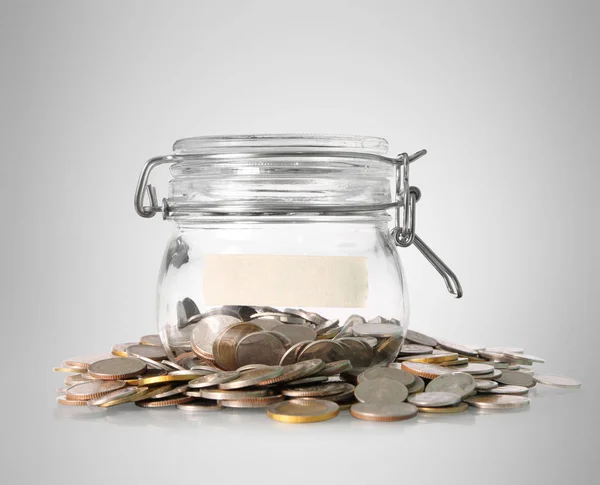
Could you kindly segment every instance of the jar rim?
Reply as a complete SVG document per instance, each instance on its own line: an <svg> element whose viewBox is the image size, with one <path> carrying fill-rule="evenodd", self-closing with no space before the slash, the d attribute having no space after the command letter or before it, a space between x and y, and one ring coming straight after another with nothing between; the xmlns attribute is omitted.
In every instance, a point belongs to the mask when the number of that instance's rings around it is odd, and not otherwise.
<svg viewBox="0 0 600 485"><path fill-rule="evenodd" d="M385 155L389 147L387 140L378 137L357 135L348 135L300 133L298 134L262 134L244 135L202 136L190 137L177 140L173 146L173 154L178 155L203 155L223 153L231 154L242 153L268 153L273 151L282 152L338 152L361 153L375 155Z"/></svg>

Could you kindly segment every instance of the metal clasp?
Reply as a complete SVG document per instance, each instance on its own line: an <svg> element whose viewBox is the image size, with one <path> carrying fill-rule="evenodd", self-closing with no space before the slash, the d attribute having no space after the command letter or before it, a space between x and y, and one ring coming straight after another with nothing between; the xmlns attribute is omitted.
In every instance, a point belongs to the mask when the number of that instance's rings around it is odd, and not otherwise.
<svg viewBox="0 0 600 485"><path fill-rule="evenodd" d="M417 160L426 154L427 150L422 150L410 155L402 153L395 159L396 177L396 209L395 226L391 234L396 245L402 247L407 247L414 244L421 253L434 267L443 278L449 292L457 298L461 298L463 294L462 288L458 279L454 273L415 232L416 220L416 203L421 199L421 192L418 187L410 186L409 169L410 163Z"/></svg>
<svg viewBox="0 0 600 485"><path fill-rule="evenodd" d="M168 216L169 210L166 199L162 199L162 207L158 202L155 186L148 183L149 178L152 171L157 166L168 163L173 163L180 158L169 155L151 158L145 164L138 180L134 197L134 206L137 213L142 217L147 218L151 218L158 212L163 212L163 220ZM147 192L150 204L150 206L144 205L144 200Z"/></svg>

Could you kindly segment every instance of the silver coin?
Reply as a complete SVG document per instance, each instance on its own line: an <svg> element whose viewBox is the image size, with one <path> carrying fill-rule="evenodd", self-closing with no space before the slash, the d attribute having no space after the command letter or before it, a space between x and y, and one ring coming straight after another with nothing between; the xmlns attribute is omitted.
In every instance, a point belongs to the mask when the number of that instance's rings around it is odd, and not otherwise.
<svg viewBox="0 0 600 485"><path fill-rule="evenodd" d="M519 371L515 371L505 370L500 377L494 379L501 384L510 385L514 385L521 386L529 388L535 386L536 382L533 376L528 375L523 373Z"/></svg>
<svg viewBox="0 0 600 485"><path fill-rule="evenodd" d="M321 335L325 334L329 331L339 326L339 319L333 319L331 320L327 320L324 322L318 325L315 329L317 335Z"/></svg>
<svg viewBox="0 0 600 485"><path fill-rule="evenodd" d="M421 392L425 389L425 383L424 381L421 377L417 376L413 376L415 377L415 381L412 385L407 387L409 394L413 394Z"/></svg>
<svg viewBox="0 0 600 485"><path fill-rule="evenodd" d="M146 364L137 358L125 357L116 357L95 362L88 367L88 374L92 377L104 379L116 379L132 377L139 375L145 372L147 368Z"/></svg>
<svg viewBox="0 0 600 485"><path fill-rule="evenodd" d="M219 369L212 367L204 365L192 365L189 370L197 372L198 371L203 371L207 373L214 373L219 372Z"/></svg>
<svg viewBox="0 0 600 485"><path fill-rule="evenodd" d="M362 337L369 337L369 336L378 338L397 337L401 337L403 330L401 326L390 323L367 323L360 325L355 325L352 327L352 331L355 336Z"/></svg>
<svg viewBox="0 0 600 485"><path fill-rule="evenodd" d="M198 400L187 403L179 404L178 403L177 408L182 411L188 413L208 412L221 410L223 407L219 404L212 400Z"/></svg>
<svg viewBox="0 0 600 485"><path fill-rule="evenodd" d="M297 359L297 362L315 359L321 359L323 362L328 363L346 359L347 357L343 346L339 342L330 340L318 340L309 343L302 349Z"/></svg>
<svg viewBox="0 0 600 485"><path fill-rule="evenodd" d="M519 362L523 362L528 361L539 363L546 363L545 359L535 356L528 354L518 353L504 352L504 355L513 360L515 360Z"/></svg>
<svg viewBox="0 0 600 485"><path fill-rule="evenodd" d="M372 421L381 421L386 422L407 420L415 417L418 413L418 408L411 404L403 402L402 403L390 404L366 403L357 403L352 405L350 409L351 415L358 419Z"/></svg>
<svg viewBox="0 0 600 485"><path fill-rule="evenodd" d="M484 379L475 379L475 389L478 391L484 391L496 388L499 384L496 381Z"/></svg>
<svg viewBox="0 0 600 485"><path fill-rule="evenodd" d="M189 381L187 385L192 389L211 387L224 383L231 381L240 377L240 371L223 371L202 376L193 380Z"/></svg>
<svg viewBox="0 0 600 485"><path fill-rule="evenodd" d="M286 350L279 363L280 366L286 365L290 365L296 363L301 351L303 350L305 346L311 343L313 341L303 341L291 346L290 348Z"/></svg>
<svg viewBox="0 0 600 485"><path fill-rule="evenodd" d="M116 399L120 399L128 397L133 395L138 392L138 387L123 387L125 388L118 389L102 396L98 398L88 401L88 406L99 406L103 404L107 403Z"/></svg>
<svg viewBox="0 0 600 485"><path fill-rule="evenodd" d="M457 404L461 401L461 396L452 392L424 392L415 394L408 397L408 402L419 407L442 407Z"/></svg>
<svg viewBox="0 0 600 485"><path fill-rule="evenodd" d="M503 354L507 352L510 353L521 354L525 351L521 348L515 347L498 346L496 347L486 347L482 350L494 353Z"/></svg>
<svg viewBox="0 0 600 485"><path fill-rule="evenodd" d="M460 372L456 372L454 373L442 375L432 380L425 388L425 393L440 392L448 392L456 394L462 398L475 390L475 380L471 375Z"/></svg>
<svg viewBox="0 0 600 485"><path fill-rule="evenodd" d="M346 355L354 368L361 367L367 367L372 363L374 355L374 350L364 339L355 337L345 337L335 341L344 347Z"/></svg>
<svg viewBox="0 0 600 485"><path fill-rule="evenodd" d="M223 400L246 399L258 397L263 397L273 394L269 389L245 389L233 390L211 389L201 389L196 391L186 391L185 395L192 397L214 400Z"/></svg>
<svg viewBox="0 0 600 485"><path fill-rule="evenodd" d="M286 350L284 345L278 337L269 332L264 331L249 334L242 338L237 345L235 352L235 358L238 366L258 363L268 365L277 365L284 355Z"/></svg>
<svg viewBox="0 0 600 485"><path fill-rule="evenodd" d="M243 366L236 369L236 372L240 373L240 374L247 371L256 369L261 368L269 368L270 366L263 364L250 364Z"/></svg>
<svg viewBox="0 0 600 485"><path fill-rule="evenodd" d="M177 386L173 388L158 394L152 396L152 399L159 399L174 396L185 393L188 389L187 383L186 385Z"/></svg>
<svg viewBox="0 0 600 485"><path fill-rule="evenodd" d="M189 370L184 367L176 363L174 363L168 360L164 360L160 362L162 363L161 364L170 368L169 371L174 370Z"/></svg>
<svg viewBox="0 0 600 485"><path fill-rule="evenodd" d="M151 359L151 360L159 362L168 358L166 352L162 346L156 346L137 344L128 347L126 351L128 356L133 357Z"/></svg>
<svg viewBox="0 0 600 485"><path fill-rule="evenodd" d="M546 385L551 386L565 388L578 388L582 385L580 381L568 377L556 375L546 374L536 374L534 378L536 382Z"/></svg>
<svg viewBox="0 0 600 485"><path fill-rule="evenodd" d="M534 373L533 369L521 366L519 366L519 372L527 374L533 376L534 374ZM513 370L512 368L511 370Z"/></svg>
<svg viewBox="0 0 600 485"><path fill-rule="evenodd" d="M503 394L522 395L527 394L529 390L527 387L512 385L504 385L488 390L480 390L481 393L488 394Z"/></svg>
<svg viewBox="0 0 600 485"><path fill-rule="evenodd" d="M408 329L406 335L406 340L410 343L418 344L423 345L430 347L435 347L438 345L438 341L433 338L418 332Z"/></svg>
<svg viewBox="0 0 600 485"><path fill-rule="evenodd" d="M369 379L364 381L357 386L354 393L357 400L364 403L385 404L391 404L403 402L408 397L408 390L404 384L392 379L381 377L382 378Z"/></svg>
<svg viewBox="0 0 600 485"><path fill-rule="evenodd" d="M319 375L324 376L332 376L340 374L340 373L351 369L352 365L349 360L342 360L338 361L332 362L325 364L322 370L319 371Z"/></svg>
<svg viewBox="0 0 600 485"><path fill-rule="evenodd" d="M407 387L413 384L415 380L415 376L401 369L390 367L374 367L367 370L358 376L358 383L362 383L366 380L381 378L385 377L399 382Z"/></svg>
<svg viewBox="0 0 600 485"><path fill-rule="evenodd" d="M278 326L282 324L278 320L269 318L256 318L251 320L252 324L256 325L260 327L264 330L269 331Z"/></svg>
<svg viewBox="0 0 600 485"><path fill-rule="evenodd" d="M238 378L234 380L220 384L219 385L219 389L226 390L240 389L256 385L264 381L278 377L283 374L284 368L280 366L275 366L273 367L256 369L245 372Z"/></svg>
<svg viewBox="0 0 600 485"><path fill-rule="evenodd" d="M452 352L455 352L461 355L472 357L476 357L479 355L476 350L465 345L448 341L438 340L438 346L445 350Z"/></svg>
<svg viewBox="0 0 600 485"><path fill-rule="evenodd" d="M404 344L400 349L398 356L404 356L419 355L430 354L433 352L433 348L428 346L416 344Z"/></svg>
<svg viewBox="0 0 600 485"><path fill-rule="evenodd" d="M471 406L483 409L508 409L519 408L529 406L530 402L530 399L522 396L512 395L487 394L485 395L481 395L465 398L463 402L467 402Z"/></svg>
<svg viewBox="0 0 600 485"><path fill-rule="evenodd" d="M456 369L458 372L470 374L474 375L478 375L493 374L495 370L493 366L487 364L479 363L469 363L465 366L462 366Z"/></svg>
<svg viewBox="0 0 600 485"><path fill-rule="evenodd" d="M212 358L213 354L212 351L214 342L218 334L224 329L241 322L241 320L237 317L229 315L220 315L209 315L202 318L195 326L191 337L193 345L206 356Z"/></svg>
<svg viewBox="0 0 600 485"><path fill-rule="evenodd" d="M303 386L287 387L281 390L281 393L286 396L293 397L319 397L339 394L347 390L346 383L340 382L336 382L334 383L326 383Z"/></svg>
<svg viewBox="0 0 600 485"><path fill-rule="evenodd" d="M310 376L286 382L286 386L291 386L289 387L298 386L320 383L329 381L327 376Z"/></svg>
<svg viewBox="0 0 600 485"><path fill-rule="evenodd" d="M311 341L315 340L317 336L317 332L313 329L307 326L303 325L279 324L271 329L271 331L280 333L286 336L290 341L290 345L294 345L300 342L307 341Z"/></svg>
<svg viewBox="0 0 600 485"><path fill-rule="evenodd" d="M476 379L497 379L502 376L503 372L502 370L498 369L493 369L493 372L488 374L472 374L475 380Z"/></svg>
<svg viewBox="0 0 600 485"><path fill-rule="evenodd" d="M166 372L169 372L173 370L173 368L169 366L139 354L132 354L135 358L140 360L143 362L150 368L162 370Z"/></svg>

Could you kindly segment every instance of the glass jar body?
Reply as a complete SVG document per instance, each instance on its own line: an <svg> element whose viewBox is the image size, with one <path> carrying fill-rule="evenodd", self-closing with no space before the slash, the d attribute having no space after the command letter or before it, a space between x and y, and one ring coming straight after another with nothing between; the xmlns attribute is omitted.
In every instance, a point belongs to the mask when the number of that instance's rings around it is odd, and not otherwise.
<svg viewBox="0 0 600 485"><path fill-rule="evenodd" d="M311 358L333 361L348 358L355 367L387 364L396 358L408 326L409 310L406 284L401 262L388 230L386 217L315 217L310 221L295 220L289 215L224 221L178 220L162 262L158 285L157 311L159 334L170 357L186 366L205 364L231 371L244 364L288 364ZM226 339L226 329L243 322L251 325L225 345L231 355L227 358L219 355L221 339ZM245 340L246 332L262 334ZM264 337L265 352L260 351L260 340ZM293 328L299 325L312 330ZM254 345L243 345L246 340Z"/></svg>

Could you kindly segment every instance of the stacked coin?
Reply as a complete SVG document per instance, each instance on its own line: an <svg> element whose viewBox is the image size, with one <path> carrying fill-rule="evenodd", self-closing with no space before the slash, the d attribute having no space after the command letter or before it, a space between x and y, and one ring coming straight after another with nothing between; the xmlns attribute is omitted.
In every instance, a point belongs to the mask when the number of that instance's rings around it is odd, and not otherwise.
<svg viewBox="0 0 600 485"><path fill-rule="evenodd" d="M566 377L547 374L534 374L527 366L544 361L515 347L477 348L435 339L418 332L408 331L404 344L389 355L399 354L396 361L384 366L378 355L382 347L390 346L389 339L399 339L390 326L402 328L379 317L369 322L354 314L343 326L312 313L290 309L280 311L273 308L222 307L200 318L183 318L185 312L194 310L189 300L181 306L181 325L184 329L192 326L190 351L181 352L171 360L158 335L144 335L140 341L114 345L110 355L81 356L67 359L55 371L70 372L57 399L59 404L104 409L132 402L143 408L177 407L184 413L216 411L225 408L266 408L268 416L277 421L292 423L318 422L334 418L345 408L357 419L376 421L399 421L413 418L419 413L440 414L465 412L469 406L485 409L503 409L529 406L528 390L537 384L569 388L580 387L581 383Z"/></svg>

